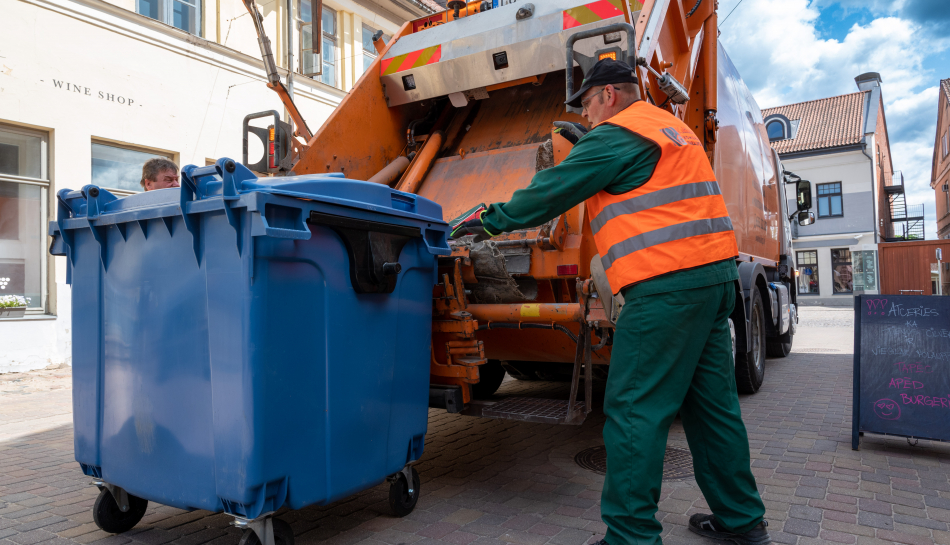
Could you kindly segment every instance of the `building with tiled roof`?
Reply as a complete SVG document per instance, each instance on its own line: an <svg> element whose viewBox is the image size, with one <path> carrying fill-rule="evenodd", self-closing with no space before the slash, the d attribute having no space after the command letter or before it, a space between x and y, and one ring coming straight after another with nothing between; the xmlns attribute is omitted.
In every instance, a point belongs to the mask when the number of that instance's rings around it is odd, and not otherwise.
<svg viewBox="0 0 950 545"><path fill-rule="evenodd" d="M854 293L879 293L877 258L878 245L887 241L923 238L923 206L907 206L904 200L902 177L894 172L890 149L879 73L866 73L855 78L858 92L766 109L762 111L766 131L773 149L777 152L786 169L811 183L816 222L802 227L793 222L793 246L797 255L799 304L851 305Z"/></svg>
<svg viewBox="0 0 950 545"><path fill-rule="evenodd" d="M937 236L941 239L950 239L950 79L945 79L940 82L938 93L938 109L932 167L931 187L935 190L937 218Z"/></svg>

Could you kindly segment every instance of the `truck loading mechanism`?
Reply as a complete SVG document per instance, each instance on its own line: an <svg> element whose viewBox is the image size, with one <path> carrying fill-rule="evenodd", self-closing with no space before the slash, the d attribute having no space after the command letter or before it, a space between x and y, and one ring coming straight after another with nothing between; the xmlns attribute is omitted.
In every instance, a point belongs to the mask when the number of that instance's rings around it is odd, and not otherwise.
<svg viewBox="0 0 950 545"><path fill-rule="evenodd" d="M540 170L560 163L572 145L551 128L555 121L584 122L578 111L565 110L564 95L595 61L610 57L635 65L643 98L684 120L703 144L727 204L739 244L737 302L732 318L738 391L753 394L764 380L766 354L781 358L790 352L797 319L795 266L791 242L791 221L813 222L808 184L784 169L776 153L770 148L759 108L718 40L716 2L701 0L686 11L682 0L546 0L542 2L510 2L491 10L491 2L459 0L446 11L406 23L388 43L374 36L379 56L320 129L311 137L274 69L268 83L280 95L296 128L290 157L275 173L315 174L340 171L350 178L380 183L439 202L446 218L456 217L477 202L505 202ZM453 255L440 259L440 279L433 292L430 404L454 412L539 422L577 424L591 411L591 381L610 363L611 333L624 301L610 293L582 203L547 224L474 243L470 236L452 242ZM569 378L572 392L567 400L538 400L493 396L506 374L521 380ZM786 202L785 184L797 184L797 204Z"/></svg>

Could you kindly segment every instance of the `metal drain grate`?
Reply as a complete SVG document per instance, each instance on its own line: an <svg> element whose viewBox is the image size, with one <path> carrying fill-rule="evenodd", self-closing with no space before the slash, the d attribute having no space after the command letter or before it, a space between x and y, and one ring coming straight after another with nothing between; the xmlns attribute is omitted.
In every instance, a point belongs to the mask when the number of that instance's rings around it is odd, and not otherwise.
<svg viewBox="0 0 950 545"><path fill-rule="evenodd" d="M690 450L667 446L663 466L663 480L675 480L694 476ZM606 474L607 460L606 450L603 445L586 449L578 453L575 457L575 462L581 467L600 474Z"/></svg>
<svg viewBox="0 0 950 545"><path fill-rule="evenodd" d="M796 349L791 352L804 353L816 353L837 352L841 351L837 349L827 348L803 348L801 349Z"/></svg>

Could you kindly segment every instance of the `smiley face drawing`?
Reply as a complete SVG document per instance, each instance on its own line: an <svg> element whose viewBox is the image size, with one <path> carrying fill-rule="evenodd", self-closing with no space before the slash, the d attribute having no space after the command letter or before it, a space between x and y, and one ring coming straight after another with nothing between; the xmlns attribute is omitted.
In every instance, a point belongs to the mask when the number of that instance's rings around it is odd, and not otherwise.
<svg viewBox="0 0 950 545"><path fill-rule="evenodd" d="M900 407L897 402L890 399L885 398L874 402L874 413L880 418L886 420L898 420L900 417Z"/></svg>

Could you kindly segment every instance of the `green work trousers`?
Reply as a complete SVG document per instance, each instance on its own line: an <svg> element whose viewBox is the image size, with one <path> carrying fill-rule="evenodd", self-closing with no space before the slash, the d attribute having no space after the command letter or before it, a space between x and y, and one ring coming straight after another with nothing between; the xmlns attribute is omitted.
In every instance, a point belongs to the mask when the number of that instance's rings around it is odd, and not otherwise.
<svg viewBox="0 0 950 545"><path fill-rule="evenodd" d="M736 532L746 532L763 520L765 509L751 471L748 437L741 415L735 382L729 319L735 304L735 283L728 283L649 295L625 301L615 332L604 405L606 420L603 433L607 451L607 471L601 505L602 517L608 529L605 539L609 545L660 544L662 525L656 520L668 431L679 411L692 455L696 479L718 522Z"/></svg>

